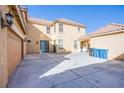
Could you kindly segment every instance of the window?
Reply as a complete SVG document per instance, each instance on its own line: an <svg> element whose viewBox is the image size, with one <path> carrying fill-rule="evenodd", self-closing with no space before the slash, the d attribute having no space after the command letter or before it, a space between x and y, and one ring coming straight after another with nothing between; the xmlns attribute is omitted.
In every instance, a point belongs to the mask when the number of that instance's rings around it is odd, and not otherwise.
<svg viewBox="0 0 124 93"><path fill-rule="evenodd" d="M74 49L77 49L77 40L74 40Z"/></svg>
<svg viewBox="0 0 124 93"><path fill-rule="evenodd" d="M59 32L63 32L63 24L61 22L59 25Z"/></svg>
<svg viewBox="0 0 124 93"><path fill-rule="evenodd" d="M78 27L78 32L80 32L80 27Z"/></svg>
<svg viewBox="0 0 124 93"><path fill-rule="evenodd" d="M27 40L27 43L31 43L31 40Z"/></svg>
<svg viewBox="0 0 124 93"><path fill-rule="evenodd" d="M49 34L50 34L50 27L47 26L46 29L46 33Z"/></svg>
<svg viewBox="0 0 124 93"><path fill-rule="evenodd" d="M58 41L58 47L59 49L63 49L63 41L64 40L60 39Z"/></svg>
<svg viewBox="0 0 124 93"><path fill-rule="evenodd" d="M54 25L54 32L56 32L56 25Z"/></svg>

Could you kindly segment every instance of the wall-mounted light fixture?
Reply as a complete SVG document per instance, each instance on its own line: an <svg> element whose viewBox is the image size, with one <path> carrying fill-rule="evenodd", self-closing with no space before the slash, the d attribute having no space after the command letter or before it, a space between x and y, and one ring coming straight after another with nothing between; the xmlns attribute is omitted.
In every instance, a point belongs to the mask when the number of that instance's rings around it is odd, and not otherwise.
<svg viewBox="0 0 124 93"><path fill-rule="evenodd" d="M11 26L13 23L13 16L10 12L9 10L9 12L5 14L5 20L2 16L0 19L0 23L2 29L3 28L7 26Z"/></svg>

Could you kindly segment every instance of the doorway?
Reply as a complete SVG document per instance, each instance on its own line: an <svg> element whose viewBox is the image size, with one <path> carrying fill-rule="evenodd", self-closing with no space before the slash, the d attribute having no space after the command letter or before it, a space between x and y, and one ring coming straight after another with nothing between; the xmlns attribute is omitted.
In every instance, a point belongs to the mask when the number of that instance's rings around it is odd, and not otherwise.
<svg viewBox="0 0 124 93"><path fill-rule="evenodd" d="M41 52L49 52L49 41L47 40L41 40L40 43L40 48Z"/></svg>

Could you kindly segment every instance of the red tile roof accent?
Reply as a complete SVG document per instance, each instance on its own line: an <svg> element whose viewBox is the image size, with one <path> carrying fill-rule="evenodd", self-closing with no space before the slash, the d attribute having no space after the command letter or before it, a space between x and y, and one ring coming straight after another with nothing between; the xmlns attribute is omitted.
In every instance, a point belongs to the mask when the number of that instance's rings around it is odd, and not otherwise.
<svg viewBox="0 0 124 93"><path fill-rule="evenodd" d="M124 30L124 25L122 24L113 23L109 24L103 27L92 33L89 35L96 35L106 33L113 32L121 30Z"/></svg>
<svg viewBox="0 0 124 93"><path fill-rule="evenodd" d="M105 26L90 34L86 35L82 35L79 39L79 40L84 41L89 39L93 37L94 36L98 36L110 34L114 33L123 32L124 32L124 25L123 24L111 23L112 24L105 25Z"/></svg>

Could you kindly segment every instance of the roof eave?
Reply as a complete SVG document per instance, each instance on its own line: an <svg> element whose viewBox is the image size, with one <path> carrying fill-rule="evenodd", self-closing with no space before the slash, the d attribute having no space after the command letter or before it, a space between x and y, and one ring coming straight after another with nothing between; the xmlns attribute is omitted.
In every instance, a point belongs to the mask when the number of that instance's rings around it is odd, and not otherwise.
<svg viewBox="0 0 124 93"><path fill-rule="evenodd" d="M118 30L120 31L116 30L118 31L108 32L96 34L92 34L89 36L94 37L101 36L113 34L118 33L123 33L124 31L124 30Z"/></svg>
<svg viewBox="0 0 124 93"><path fill-rule="evenodd" d="M19 16L20 19L25 33L27 32L26 29L26 27L22 18L22 16L19 8L17 4L15 7Z"/></svg>

